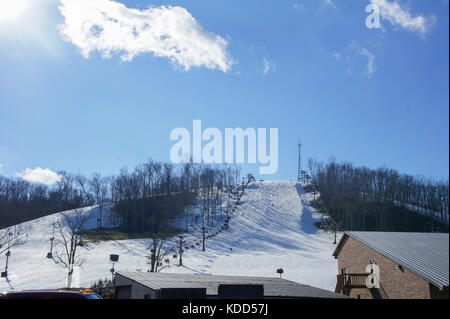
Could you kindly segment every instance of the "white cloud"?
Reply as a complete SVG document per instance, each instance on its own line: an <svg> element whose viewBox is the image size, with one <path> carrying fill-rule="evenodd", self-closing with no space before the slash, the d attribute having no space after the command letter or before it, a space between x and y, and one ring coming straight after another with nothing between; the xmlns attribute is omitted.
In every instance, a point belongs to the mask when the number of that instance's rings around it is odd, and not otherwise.
<svg viewBox="0 0 450 319"><path fill-rule="evenodd" d="M336 6L334 2L332 1L334 0L322 0L321 9L328 8L336 8Z"/></svg>
<svg viewBox="0 0 450 319"><path fill-rule="evenodd" d="M375 61L375 57L368 49L364 48L359 48L361 49L357 52L360 54L366 57L368 62L367 63L367 73L370 78L376 71Z"/></svg>
<svg viewBox="0 0 450 319"><path fill-rule="evenodd" d="M0 166L0 174L2 171L3 165L1 163Z"/></svg>
<svg viewBox="0 0 450 319"><path fill-rule="evenodd" d="M274 71L276 69L276 65L272 62L268 60L268 59L264 57L263 60L263 74L266 74L270 72L270 71Z"/></svg>
<svg viewBox="0 0 450 319"><path fill-rule="evenodd" d="M315 1L320 5L318 8L318 12L322 12L329 8L333 9L337 9L337 7L333 0L318 0L320 1L314 0ZM303 12L307 9L306 6L302 3L299 1L293 3L293 8L297 11L301 13ZM313 4L317 5L317 3L315 3ZM307 8L310 9L311 9L311 7Z"/></svg>
<svg viewBox="0 0 450 319"><path fill-rule="evenodd" d="M367 48L363 47L356 41L352 41L349 46L348 49L354 53L355 54L366 58L367 59L366 70L366 74L369 78L374 74L376 70L375 59L375 55L368 50Z"/></svg>
<svg viewBox="0 0 450 319"><path fill-rule="evenodd" d="M29 182L36 183L40 183L48 185L54 184L62 179L62 176L54 172L47 168L45 169L39 168L41 167L37 167L34 169L27 168L24 173L16 173L16 175Z"/></svg>
<svg viewBox="0 0 450 319"><path fill-rule="evenodd" d="M369 78L376 72L376 58L374 54L366 48L361 46L357 41L352 41L342 53L338 52L334 53L333 56L336 60L341 61L347 64L347 74L352 75L353 73L353 69L364 69L363 74Z"/></svg>
<svg viewBox="0 0 450 319"><path fill-rule="evenodd" d="M401 27L410 31L417 32L424 35L428 32L430 28L434 25L435 21L435 16L425 17L422 15L413 16L407 9L402 8L398 2L390 2L386 0L370 0L371 3L380 10L381 16L384 19L388 20L392 25Z"/></svg>
<svg viewBox="0 0 450 319"><path fill-rule="evenodd" d="M218 69L224 72L229 71L234 62L227 50L228 41L220 36L204 30L197 20L184 8L177 6L165 6L153 7L143 10L127 8L124 4L111 0L62 0L59 9L65 20L64 24L58 26L60 32L66 41L72 42L77 47L85 58L89 58L90 52L99 51L104 58L109 58L114 53L121 54L121 61L130 61L139 54L151 53L158 57L168 58L173 64L188 70L192 67L205 67L209 69Z"/></svg>

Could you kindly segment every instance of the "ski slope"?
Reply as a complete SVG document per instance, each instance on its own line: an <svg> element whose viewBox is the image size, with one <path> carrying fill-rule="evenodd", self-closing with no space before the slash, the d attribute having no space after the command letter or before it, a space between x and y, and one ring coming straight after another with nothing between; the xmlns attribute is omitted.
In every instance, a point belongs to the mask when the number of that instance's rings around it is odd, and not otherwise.
<svg viewBox="0 0 450 319"><path fill-rule="evenodd" d="M201 251L201 245L194 245L201 240L200 224L190 228L190 232L185 234L186 245L193 247L183 253L183 267L176 266L179 260L170 255L170 266L161 271L171 273L185 273L277 277L276 269L284 268L283 278L329 290L334 290L336 282L337 262L331 255L335 247L332 234L328 234L314 226L315 222L320 220L320 214L309 206L310 195L304 192L301 186L294 182L282 181L262 181L249 184L230 221L229 230L224 230L206 241L206 252ZM12 248L9 261L8 278L0 278L0 291L20 290L27 289L61 288L66 286L66 270L51 259L45 258L50 247L50 239L52 232L52 223L62 216L58 213L25 223L31 229L28 241L23 245ZM89 243L83 247L79 247L79 254L87 261L74 272L73 282L75 287L87 287L99 279L111 278L109 254L117 254L121 257L115 267L116 271L148 271L147 258L150 239L135 239L118 241L105 241L98 243ZM89 227L95 227L99 207L89 207L83 210L90 216ZM118 222L108 214L109 209L104 207L105 227L114 227ZM0 268L3 272L6 257L3 253L0 257ZM216 227L220 225L216 215Z"/></svg>

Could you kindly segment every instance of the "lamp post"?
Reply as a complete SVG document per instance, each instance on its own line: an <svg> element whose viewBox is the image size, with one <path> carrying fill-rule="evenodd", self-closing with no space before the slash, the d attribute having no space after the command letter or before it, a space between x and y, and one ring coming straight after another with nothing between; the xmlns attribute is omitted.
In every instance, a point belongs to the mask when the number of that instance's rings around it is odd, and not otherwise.
<svg viewBox="0 0 450 319"><path fill-rule="evenodd" d="M278 268L276 272L280 275L280 278L282 278L282 273L283 275L284 271L282 268L279 268L279 270Z"/></svg>
<svg viewBox="0 0 450 319"><path fill-rule="evenodd" d="M114 267L115 263L119 261L119 255L114 254L110 254L110 260L112 263L112 268L110 270L112 277L112 283L114 280L115 271Z"/></svg>
<svg viewBox="0 0 450 319"><path fill-rule="evenodd" d="M54 237L55 223L53 223L52 226L52 237L50 239L51 244L50 251L47 255L47 258L52 258L53 256L52 257L52 252L54 240L55 239Z"/></svg>

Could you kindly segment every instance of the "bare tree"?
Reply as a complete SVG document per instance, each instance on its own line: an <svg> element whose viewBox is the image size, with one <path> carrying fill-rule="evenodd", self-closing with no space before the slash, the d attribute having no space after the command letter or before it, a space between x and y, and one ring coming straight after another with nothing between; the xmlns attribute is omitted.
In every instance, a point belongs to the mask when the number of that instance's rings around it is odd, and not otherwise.
<svg viewBox="0 0 450 319"><path fill-rule="evenodd" d="M72 283L72 277L74 268L82 265L85 261L83 258L77 255L77 247L83 245L82 238L84 231L84 226L87 220L87 215L81 210L77 210L72 214L63 214L61 218L55 223L55 228L57 233L55 237L55 246L56 250L55 254L57 263L67 270L67 287L71 289Z"/></svg>
<svg viewBox="0 0 450 319"><path fill-rule="evenodd" d="M78 188L79 193L83 199L83 204L91 205L92 203L92 197L91 193L88 192L88 188L87 187L89 183L87 178L80 174L78 174L74 176L74 187Z"/></svg>
<svg viewBox="0 0 450 319"><path fill-rule="evenodd" d="M29 236L30 227L23 224L18 225L9 227L0 231L0 254L4 253L4 252L9 250L13 247L25 244Z"/></svg>
<svg viewBox="0 0 450 319"><path fill-rule="evenodd" d="M152 240L148 248L150 251L150 255L147 256L148 262L147 262L150 266L150 272L159 272L164 269L170 267L168 260L169 254L175 251L175 248L169 249L164 249L163 247L167 242L163 239L156 237L158 236L153 236Z"/></svg>
<svg viewBox="0 0 450 319"><path fill-rule="evenodd" d="M96 204L99 205L99 214L97 222L97 228L101 228L102 226L103 205L105 202L107 194L108 188L108 179L106 178L102 178L99 173L95 173L89 182L90 189L94 196Z"/></svg>

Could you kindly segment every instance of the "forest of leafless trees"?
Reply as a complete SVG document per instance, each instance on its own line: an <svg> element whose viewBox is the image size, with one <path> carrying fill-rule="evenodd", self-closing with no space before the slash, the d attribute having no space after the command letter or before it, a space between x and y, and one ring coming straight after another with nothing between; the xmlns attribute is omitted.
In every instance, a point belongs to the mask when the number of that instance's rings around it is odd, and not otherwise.
<svg viewBox="0 0 450 319"><path fill-rule="evenodd" d="M193 205L198 195L202 197L204 218L206 223L213 222L211 216L215 214L223 191L227 187L231 187L239 182L238 168L229 166L206 166L188 163L178 166L150 161L145 164L137 166L131 173L124 169L114 178L110 179L110 197L115 206L115 212L122 218L122 227L128 231L139 232L147 231L154 232L160 231L161 227L167 227L167 222L176 217L187 208ZM189 218L189 213L184 217Z"/></svg>
<svg viewBox="0 0 450 319"><path fill-rule="evenodd" d="M93 174L90 178L77 174L72 174L65 172L57 172L62 178L52 186L30 183L18 177L10 178L0 176L0 229L26 221L61 211L110 202L114 204L114 211L122 221L121 225L126 231L139 232L156 232L170 220L194 204L195 199L200 195L203 199L204 222L208 223L213 222L219 203L224 191L233 191L233 187L240 182L240 171L238 167L225 165L219 166L202 165L189 163L180 165L176 165L149 160L146 164L136 166L134 170L122 169L118 175L103 177L99 174ZM100 205L99 225L101 225L102 211ZM185 217L187 227L189 214Z"/></svg>
<svg viewBox="0 0 450 319"><path fill-rule="evenodd" d="M0 175L0 228L3 228L53 213L69 209L81 207L93 203L93 199L87 188L87 180L83 177L79 175L74 175L64 172L58 172L63 178L58 182L51 186L28 182L18 177L8 178Z"/></svg>
<svg viewBox="0 0 450 319"><path fill-rule="evenodd" d="M310 159L308 164L312 180L319 192L321 199L334 219L346 230L402 231L448 232L449 200L449 182L430 179L402 174L395 170L383 167L376 169L372 169L365 167L356 167L349 162L337 163L333 158L327 163L320 162Z"/></svg>

